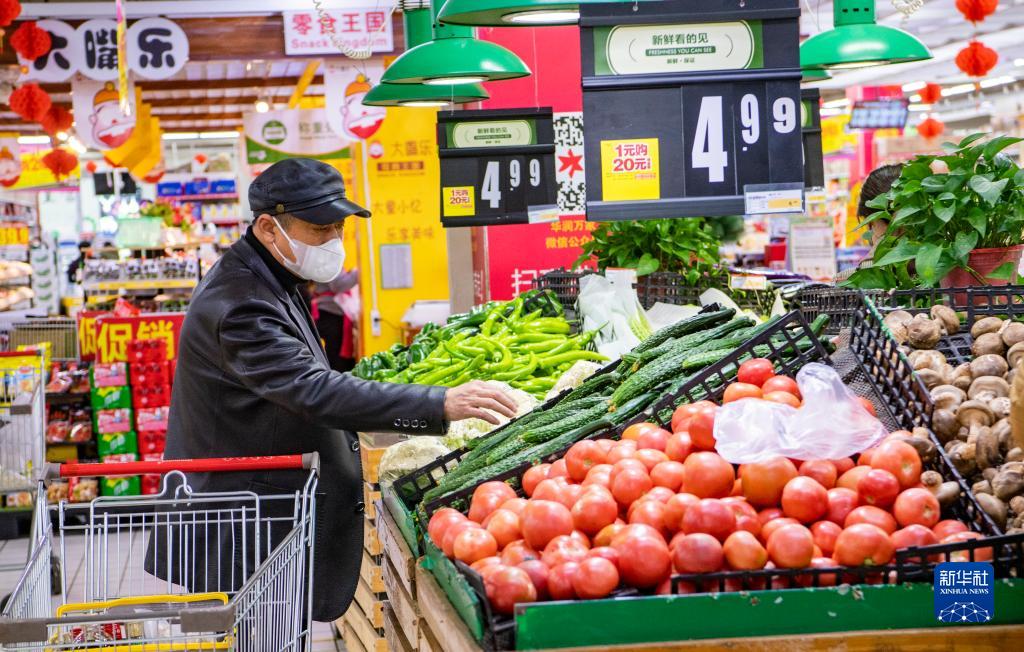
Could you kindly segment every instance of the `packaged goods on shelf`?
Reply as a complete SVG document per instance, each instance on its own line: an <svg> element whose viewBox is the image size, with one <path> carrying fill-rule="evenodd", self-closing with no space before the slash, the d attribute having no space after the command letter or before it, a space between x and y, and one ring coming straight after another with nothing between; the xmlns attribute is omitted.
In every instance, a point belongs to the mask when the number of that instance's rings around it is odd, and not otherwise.
<svg viewBox="0 0 1024 652"><path fill-rule="evenodd" d="M141 494L141 487L140 476L103 476L100 481L100 494L104 496L136 496ZM126 453L103 457L102 462L109 463L134 462L138 460L138 453Z"/></svg>
<svg viewBox="0 0 1024 652"><path fill-rule="evenodd" d="M99 481L95 478L85 478L73 477L68 480L70 502L90 502L99 496Z"/></svg>
<svg viewBox="0 0 1024 652"><path fill-rule="evenodd" d="M120 408L111 410L100 410L95 412L96 429L99 434L111 434L127 432L133 429L132 409L128 408Z"/></svg>
<svg viewBox="0 0 1024 652"><path fill-rule="evenodd" d="M94 364L91 372L91 383L94 388L115 387L124 386L128 385L128 367L126 363L122 362L117 362L113 363L98 363Z"/></svg>
<svg viewBox="0 0 1024 652"><path fill-rule="evenodd" d="M169 407L154 407L150 408L136 408L136 426L139 432L160 431L166 432L168 423Z"/></svg>
<svg viewBox="0 0 1024 652"><path fill-rule="evenodd" d="M132 401L131 392L128 386L122 385L115 386L97 387L91 391L91 405L94 410L104 410L128 408L132 407Z"/></svg>
<svg viewBox="0 0 1024 652"><path fill-rule="evenodd" d="M97 437L98 450L101 458L106 458L111 456L138 453L138 438L135 431L127 431L110 434L100 433Z"/></svg>

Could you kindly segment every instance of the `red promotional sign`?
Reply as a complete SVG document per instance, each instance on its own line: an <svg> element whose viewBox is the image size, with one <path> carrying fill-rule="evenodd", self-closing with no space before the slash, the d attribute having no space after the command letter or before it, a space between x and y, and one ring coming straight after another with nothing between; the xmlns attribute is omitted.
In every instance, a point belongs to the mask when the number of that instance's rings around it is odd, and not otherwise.
<svg viewBox="0 0 1024 652"><path fill-rule="evenodd" d="M127 362L127 345L130 340L164 338L167 342L168 361L177 357L177 346L185 313L175 312L173 313L153 313L130 317L118 317L103 315L94 320L95 344L95 361L102 363Z"/></svg>
<svg viewBox="0 0 1024 652"><path fill-rule="evenodd" d="M474 285L476 301L506 300L531 287L532 280L550 270L571 266L581 253L581 246L592 238L591 233L596 225L586 223L584 217L584 172L582 132L582 101L579 32L577 26L534 28L478 28L478 38L499 44L515 52L533 72L529 77L486 84L490 99L480 104L485 109L521 108L531 106L552 107L555 121L556 169L559 186L559 204L563 213L559 222L529 225L474 227Z"/></svg>
<svg viewBox="0 0 1024 652"><path fill-rule="evenodd" d="M99 317L109 313L103 311L80 311L77 316L77 329L79 345L79 356L82 361L94 361L96 354L96 321Z"/></svg>

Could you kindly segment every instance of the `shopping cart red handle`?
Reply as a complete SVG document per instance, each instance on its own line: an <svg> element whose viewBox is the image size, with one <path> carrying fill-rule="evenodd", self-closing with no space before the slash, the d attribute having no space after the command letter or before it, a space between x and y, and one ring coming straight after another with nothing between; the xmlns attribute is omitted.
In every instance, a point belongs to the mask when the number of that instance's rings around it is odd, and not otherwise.
<svg viewBox="0 0 1024 652"><path fill-rule="evenodd" d="M254 457L237 457L130 462L46 464L45 479L100 476L126 476L148 474L163 474L173 471L179 471L188 473L284 470L319 470L319 453L308 453L289 455Z"/></svg>

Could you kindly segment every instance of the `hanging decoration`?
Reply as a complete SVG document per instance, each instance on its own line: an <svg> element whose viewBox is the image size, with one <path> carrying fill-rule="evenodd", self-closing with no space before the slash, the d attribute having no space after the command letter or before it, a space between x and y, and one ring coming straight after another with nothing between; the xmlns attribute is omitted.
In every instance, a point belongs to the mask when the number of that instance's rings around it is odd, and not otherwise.
<svg viewBox="0 0 1024 652"><path fill-rule="evenodd" d="M50 97L38 84L29 83L16 88L11 94L8 102L11 110L28 122L39 122L50 108L52 103Z"/></svg>
<svg viewBox="0 0 1024 652"><path fill-rule="evenodd" d="M967 20L973 23L982 22L988 16L994 13L998 6L998 0L956 0L956 7L964 16Z"/></svg>
<svg viewBox="0 0 1024 652"><path fill-rule="evenodd" d="M939 84L933 83L927 83L919 92L921 104L934 104L938 102L942 99L942 88Z"/></svg>
<svg viewBox="0 0 1024 652"><path fill-rule="evenodd" d="M98 167L96 161L91 160L86 163L85 168L90 174L95 173Z"/></svg>
<svg viewBox="0 0 1024 652"><path fill-rule="evenodd" d="M32 61L48 53L52 45L51 36L48 31L37 26L36 21L25 21L17 28L11 36L10 41L11 46L21 58Z"/></svg>
<svg viewBox="0 0 1024 652"><path fill-rule="evenodd" d="M933 117L929 116L920 122L917 126L917 130L919 135L928 140L934 139L942 135L945 130L945 126L943 122Z"/></svg>
<svg viewBox="0 0 1024 652"><path fill-rule="evenodd" d="M985 77L998 63L999 56L996 52L979 41L973 40L957 54L955 61L958 68L969 76L976 77Z"/></svg>
<svg viewBox="0 0 1024 652"><path fill-rule="evenodd" d="M63 148L55 148L42 157L42 162L52 173L59 180L68 175L77 167L78 163L77 157Z"/></svg>
<svg viewBox="0 0 1024 652"><path fill-rule="evenodd" d="M163 177L166 171L164 162L162 160L154 166L152 170L143 177L143 182L154 184L160 181Z"/></svg>
<svg viewBox="0 0 1024 652"><path fill-rule="evenodd" d="M21 14L22 8L19 0L0 0L0 28L9 26Z"/></svg>
<svg viewBox="0 0 1024 652"><path fill-rule="evenodd" d="M125 14L122 0L116 0L116 32L117 54L117 70L119 105L121 111L125 116L130 117L132 112L131 98L128 80L128 68L127 39L126 35L127 27Z"/></svg>
<svg viewBox="0 0 1024 652"><path fill-rule="evenodd" d="M197 153L193 158L196 163L200 165L204 165L208 160L206 155L202 153Z"/></svg>
<svg viewBox="0 0 1024 652"><path fill-rule="evenodd" d="M46 132L52 136L60 132L66 132L70 130L74 121L72 113L66 108L60 105L52 105L44 114L40 122Z"/></svg>

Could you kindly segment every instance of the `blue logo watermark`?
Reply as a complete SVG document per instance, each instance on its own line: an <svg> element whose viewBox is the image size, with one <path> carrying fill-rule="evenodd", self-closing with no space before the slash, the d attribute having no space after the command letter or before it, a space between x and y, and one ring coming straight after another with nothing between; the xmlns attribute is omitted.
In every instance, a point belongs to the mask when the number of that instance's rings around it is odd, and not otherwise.
<svg viewBox="0 0 1024 652"><path fill-rule="evenodd" d="M994 616L994 571L991 564L982 562L947 562L937 565L934 576L934 608L936 619L946 623L982 623L990 621Z"/></svg>

